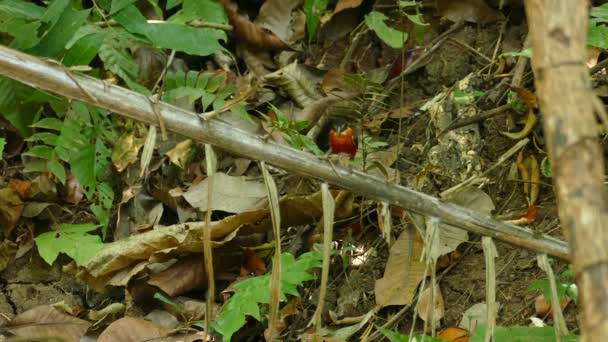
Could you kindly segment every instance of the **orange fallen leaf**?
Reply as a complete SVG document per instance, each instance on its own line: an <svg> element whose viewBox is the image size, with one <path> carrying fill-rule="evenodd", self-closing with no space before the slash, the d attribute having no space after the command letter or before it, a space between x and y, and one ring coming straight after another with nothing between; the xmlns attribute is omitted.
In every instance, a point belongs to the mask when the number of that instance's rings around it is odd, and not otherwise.
<svg viewBox="0 0 608 342"><path fill-rule="evenodd" d="M448 327L439 332L437 338L455 342L468 342L469 336L471 335L469 331L465 329L457 327Z"/></svg>
<svg viewBox="0 0 608 342"><path fill-rule="evenodd" d="M9 180L8 187L17 193L22 197L26 197L31 193L31 189L32 185L30 181L26 181L14 178Z"/></svg>
<svg viewBox="0 0 608 342"><path fill-rule="evenodd" d="M550 300L546 299L543 294L541 294L535 298L535 310L537 315L542 318L546 317L551 319L553 316L552 306ZM562 312L571 301L570 297L564 295L560 300L560 308Z"/></svg>

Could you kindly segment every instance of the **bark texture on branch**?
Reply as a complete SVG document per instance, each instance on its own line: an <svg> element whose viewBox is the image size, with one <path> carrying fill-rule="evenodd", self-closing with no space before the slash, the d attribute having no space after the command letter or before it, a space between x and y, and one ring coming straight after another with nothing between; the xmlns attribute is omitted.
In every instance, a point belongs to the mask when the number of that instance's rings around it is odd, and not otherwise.
<svg viewBox="0 0 608 342"><path fill-rule="evenodd" d="M586 64L586 41L588 14L587 1L541 0L526 0L525 5L533 52L532 64L549 155L553 169L560 220L573 254L573 261L576 280L580 290L584 320L582 328L583 341L602 341L608 339L608 232L603 225L608 219L606 191L603 180L605 175L603 153L598 137L597 121L593 112L593 94Z"/></svg>
<svg viewBox="0 0 608 342"><path fill-rule="evenodd" d="M193 113L161 102L157 105L144 95L116 86L107 84L100 80L79 74L72 74L65 68L0 45L0 74L41 89L47 90L63 96L85 102L149 124L158 124L159 116L163 120L167 129L205 143L213 144L226 150L256 160L261 160L295 173L320 179L369 198L388 202L392 204L423 215L438 217L443 222L476 233L492 237L522 247L568 260L570 256L567 246L564 242L548 236L534 234L531 230L495 220L478 212L449 203L444 203L433 197L355 170L331 166L326 160L321 160L310 154L267 141L262 136L256 136L234 128L221 120L221 116L217 119L203 121Z"/></svg>

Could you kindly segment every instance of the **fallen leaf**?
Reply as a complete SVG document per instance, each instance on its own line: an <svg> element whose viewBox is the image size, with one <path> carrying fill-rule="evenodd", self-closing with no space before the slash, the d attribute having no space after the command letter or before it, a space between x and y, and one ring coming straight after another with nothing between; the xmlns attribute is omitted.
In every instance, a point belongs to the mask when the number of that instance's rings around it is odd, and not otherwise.
<svg viewBox="0 0 608 342"><path fill-rule="evenodd" d="M304 1L300 0L266 0L261 7L258 15L255 20L255 24L268 30L271 32L282 41L290 45L304 38L304 31L303 27L296 27L296 24L303 25L297 19L300 11L293 11Z"/></svg>
<svg viewBox="0 0 608 342"><path fill-rule="evenodd" d="M132 317L124 317L109 325L100 335L97 340L99 342L132 341L142 341L166 337L174 330L172 329L164 327L143 319Z"/></svg>
<svg viewBox="0 0 608 342"><path fill-rule="evenodd" d="M267 196L265 187L263 183L257 180L250 180L246 177L235 177L227 175L224 173L215 173L213 177L211 206L210 210L220 210L232 213L239 213L254 210L257 204ZM184 199L193 207L203 211L208 211L208 191L210 178L207 178L191 188L183 194Z"/></svg>
<svg viewBox="0 0 608 342"><path fill-rule="evenodd" d="M206 273L204 267L204 260L202 254L193 254L180 260L166 270L150 276L148 283L159 288L171 297L177 296L188 292L194 289L200 289L207 288L208 283Z"/></svg>
<svg viewBox="0 0 608 342"><path fill-rule="evenodd" d="M359 7L361 5L362 1L363 0L338 0L333 13L336 14L346 9Z"/></svg>
<svg viewBox="0 0 608 342"><path fill-rule="evenodd" d="M468 330L457 327L449 327L440 331L437 336L438 339L441 339L454 342L468 342L469 338L471 334Z"/></svg>
<svg viewBox="0 0 608 342"><path fill-rule="evenodd" d="M430 321L434 317L437 326L440 320L444 317L445 313L445 305L443 297L440 289L437 285L435 288L435 300L434 315L433 312L433 305L431 299L432 292L431 287L427 287L426 289L422 291L419 297L418 306L418 314L421 319L425 321Z"/></svg>
<svg viewBox="0 0 608 342"><path fill-rule="evenodd" d="M236 37L241 40L261 48L282 49L288 48L287 44L282 41L278 37L255 24L245 17L241 15L224 0L224 7L228 16L230 23L233 27L233 31Z"/></svg>
<svg viewBox="0 0 608 342"><path fill-rule="evenodd" d="M138 139L135 135L135 130L130 132L126 132L120 136L114 147L112 151L111 159L118 172L122 172L130 165L137 161L140 148L143 146L143 139Z"/></svg>
<svg viewBox="0 0 608 342"><path fill-rule="evenodd" d="M13 178L9 180L8 187L18 194L22 197L26 197L30 195L31 194L32 186L31 182Z"/></svg>
<svg viewBox="0 0 608 342"><path fill-rule="evenodd" d="M69 342L79 342L91 325L91 323L73 316L63 313L49 305L44 305L33 308L22 313L15 317L9 325L8 330L17 336L32 339L47 337L54 337L61 338Z"/></svg>
<svg viewBox="0 0 608 342"><path fill-rule="evenodd" d="M476 331L479 325L485 325L487 321L487 303L477 303L468 308L463 314L463 316L458 326L469 331Z"/></svg>
<svg viewBox="0 0 608 342"><path fill-rule="evenodd" d="M189 159L192 146L193 142L189 138L175 145L175 147L166 153L171 163L183 169Z"/></svg>
<svg viewBox="0 0 608 342"><path fill-rule="evenodd" d="M23 203L16 192L9 188L0 189L0 225L3 229L5 237L10 235L15 225L18 221L20 217L24 207Z"/></svg>
<svg viewBox="0 0 608 342"><path fill-rule="evenodd" d="M425 264L419 260L424 246L424 242L416 231L412 228L404 230L399 237L391 247L385 269L383 278L377 280L375 284L375 295L376 303L379 307L383 307L391 305L406 305L412 303L418 285L425 275Z"/></svg>

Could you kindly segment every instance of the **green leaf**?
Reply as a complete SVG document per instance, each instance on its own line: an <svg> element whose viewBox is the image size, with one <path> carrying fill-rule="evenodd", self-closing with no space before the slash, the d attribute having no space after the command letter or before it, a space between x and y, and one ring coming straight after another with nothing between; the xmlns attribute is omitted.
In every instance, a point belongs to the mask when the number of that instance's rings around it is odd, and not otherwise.
<svg viewBox="0 0 608 342"><path fill-rule="evenodd" d="M587 45L593 47L604 49L608 48L608 27L604 25L596 25L590 22L588 28L587 41Z"/></svg>
<svg viewBox="0 0 608 342"><path fill-rule="evenodd" d="M428 336L424 336L424 338L420 335L414 335L411 340L409 335L401 334L379 326L376 326L377 329L392 342L407 342L416 340L417 341L423 341L421 340L432 342L444 342L447 340L432 337Z"/></svg>
<svg viewBox="0 0 608 342"><path fill-rule="evenodd" d="M89 14L90 10L75 11L69 4L65 8L56 22L44 35L40 43L28 51L29 53L40 56L55 57L59 55L64 49L66 45L84 22ZM61 2L57 0L52 3L49 7L49 10L55 2Z"/></svg>
<svg viewBox="0 0 608 342"><path fill-rule="evenodd" d="M223 47L219 44L219 40L226 40L226 36L225 32L217 29L201 28L192 27L179 24L165 23L163 24L151 24L148 28L148 35L152 41L154 46L161 48L172 49L193 55L206 56L223 49Z"/></svg>
<svg viewBox="0 0 608 342"><path fill-rule="evenodd" d="M508 56L517 57L521 56L529 58L532 58L532 50L531 48L527 48L519 52L506 52L499 55L499 57L503 57Z"/></svg>
<svg viewBox="0 0 608 342"><path fill-rule="evenodd" d="M325 11L328 5L329 1L327 0L306 0L303 7L304 12L306 16L306 24L308 36L308 40L309 44L310 44L315 35L318 26L319 20L320 15Z"/></svg>
<svg viewBox="0 0 608 342"><path fill-rule="evenodd" d="M365 21L368 27L376 33L381 40L389 46L393 48L399 49L403 47L404 42L408 40L408 33L396 30L386 25L385 20L388 19L382 12L373 11L365 16Z"/></svg>
<svg viewBox="0 0 608 342"><path fill-rule="evenodd" d="M183 0L168 0L166 6L166 10L169 10L180 5L181 4Z"/></svg>
<svg viewBox="0 0 608 342"><path fill-rule="evenodd" d="M33 89L11 79L0 75L0 115L4 116L20 133L23 136L27 136L31 134L31 130L30 126L38 110L33 108L39 106L26 105L22 103L23 99L33 92Z"/></svg>
<svg viewBox="0 0 608 342"><path fill-rule="evenodd" d="M82 187L83 191L87 198L91 199L96 189L95 164L95 145L89 145L79 150L77 154L70 158L69 162L72 171L77 180L79 181Z"/></svg>
<svg viewBox="0 0 608 342"><path fill-rule="evenodd" d="M2 157L6 143L6 140L4 138L0 138L0 159L1 161Z"/></svg>
<svg viewBox="0 0 608 342"><path fill-rule="evenodd" d="M115 30L114 34L106 36L106 37L99 49L99 58L103 61L105 68L117 75L126 82L131 87L132 84L136 84L135 81L138 75L138 66L133 60L131 55L128 50L128 49L132 42L124 31L120 30Z"/></svg>
<svg viewBox="0 0 608 342"><path fill-rule="evenodd" d="M105 33L100 32L87 35L78 40L75 44L70 47L63 60L64 65L68 66L83 65L88 65L98 53L101 45L105 39Z"/></svg>
<svg viewBox="0 0 608 342"><path fill-rule="evenodd" d="M111 6L111 8L109 14L112 15L117 14L115 13L121 10L127 6L132 4L135 1L131 0L113 0Z"/></svg>
<svg viewBox="0 0 608 342"><path fill-rule="evenodd" d="M31 148L27 151L22 154L24 155L43 159L48 159L52 158L54 154L53 149L52 147L44 145L38 145Z"/></svg>
<svg viewBox="0 0 608 342"><path fill-rule="evenodd" d="M195 20L197 19L206 22L210 22L224 24L228 23L228 18L222 5L218 2L210 0L183 0L183 9L171 17L168 21L175 23L183 24L189 21Z"/></svg>
<svg viewBox="0 0 608 342"><path fill-rule="evenodd" d="M599 19L599 21L608 22L608 3L606 3L600 6L594 7L593 7L590 12L591 17Z"/></svg>
<svg viewBox="0 0 608 342"><path fill-rule="evenodd" d="M2 0L0 3L0 18L4 19L8 18L23 19L33 20L40 19L44 15L45 11L44 7L39 6L27 1L15 0Z"/></svg>
<svg viewBox="0 0 608 342"><path fill-rule="evenodd" d="M40 256L50 265L52 265L60 253L64 253L71 257L78 265L83 265L95 256L104 246L99 236L86 233L98 229L99 225L85 224L64 224L58 226L56 230L41 234L34 239L38 248Z"/></svg>
<svg viewBox="0 0 608 342"><path fill-rule="evenodd" d="M4 20L0 19L0 32L5 32L14 38L11 42L9 46L14 49L23 50L30 49L39 43L38 31L41 25L40 21L33 21L29 22L25 19L13 18L8 18Z"/></svg>
<svg viewBox="0 0 608 342"><path fill-rule="evenodd" d="M401 8L405 8L418 6L417 2L415 1L399 1L399 7Z"/></svg>
<svg viewBox="0 0 608 342"><path fill-rule="evenodd" d="M56 118L44 118L40 120L31 125L31 127L37 128L48 129L52 130L61 131L64 122Z"/></svg>
<svg viewBox="0 0 608 342"><path fill-rule="evenodd" d="M498 326L496 328L493 341L498 342L526 342L530 341L541 342L552 342L556 341L554 328L550 326L540 327L532 327L518 326L506 327ZM470 342L484 342L485 325L480 325L469 339ZM567 342L573 342L578 341L578 336L571 334L564 336L560 336L560 341Z"/></svg>
<svg viewBox="0 0 608 342"><path fill-rule="evenodd" d="M268 304L269 298L270 275L266 275L250 278L233 285L235 293L225 304L222 310L214 324L214 330L223 335L224 339L229 341L232 335L242 327L246 321L246 316L251 316L260 321L262 320L259 307L259 304ZM315 252L310 252L301 255L296 261L292 254L286 253L281 254L281 299L286 300L285 294L299 295L297 291L297 286L301 286L304 281L315 279L315 276L307 272L313 268L320 268L322 263L322 254Z"/></svg>
<svg viewBox="0 0 608 342"><path fill-rule="evenodd" d="M57 177L62 184L65 184L66 180L66 175L64 167L57 160L53 159L49 159L48 161L47 159L46 167L51 173Z"/></svg>
<svg viewBox="0 0 608 342"><path fill-rule="evenodd" d="M430 24L424 22L422 14L420 13L412 14L414 15L405 13L406 16L410 21L419 26L429 26Z"/></svg>

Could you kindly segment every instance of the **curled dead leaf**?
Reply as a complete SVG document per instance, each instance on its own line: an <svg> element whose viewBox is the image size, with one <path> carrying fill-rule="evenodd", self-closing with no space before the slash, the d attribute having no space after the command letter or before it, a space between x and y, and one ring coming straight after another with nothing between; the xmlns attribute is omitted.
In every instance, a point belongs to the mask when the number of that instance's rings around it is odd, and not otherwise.
<svg viewBox="0 0 608 342"><path fill-rule="evenodd" d="M432 292L431 287L427 288L420 293L418 305L418 315L421 319L425 321L429 321L434 318L437 325L444 316L445 314L445 305L443 297L440 289L437 285L435 288L435 304L433 308L432 299Z"/></svg>
<svg viewBox="0 0 608 342"><path fill-rule="evenodd" d="M233 27L233 32L240 40L262 48L281 49L286 49L289 47L275 35L258 26L245 17L241 15L224 1L223 1L225 9L229 19L230 23Z"/></svg>
<svg viewBox="0 0 608 342"><path fill-rule="evenodd" d="M499 132L503 135L509 138L516 140L521 139L525 137L529 134L536 123L537 121L536 115L534 114L533 110L528 110L528 112L525 119L524 120L524 126L522 130L518 132Z"/></svg>

